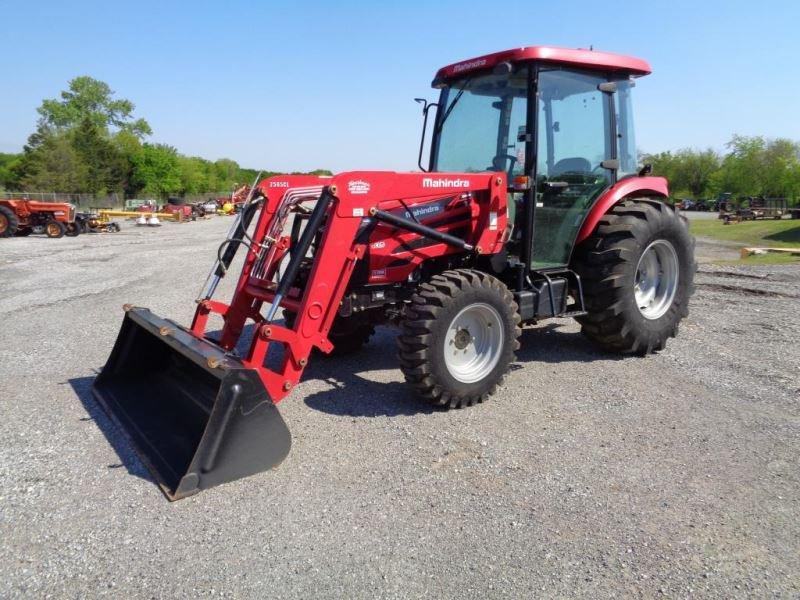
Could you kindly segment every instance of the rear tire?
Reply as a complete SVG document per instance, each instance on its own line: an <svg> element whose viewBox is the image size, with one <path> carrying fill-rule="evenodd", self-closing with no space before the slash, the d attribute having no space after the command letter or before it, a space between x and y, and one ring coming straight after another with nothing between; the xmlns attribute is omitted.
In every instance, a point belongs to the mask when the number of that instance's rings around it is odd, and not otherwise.
<svg viewBox="0 0 800 600"><path fill-rule="evenodd" d="M585 335L608 351L644 355L664 348L669 337L675 337L680 321L689 314L688 301L694 290L693 282L696 265L694 258L694 239L689 233L687 221L670 206L655 200L628 200L614 207L601 221L594 233L576 249L572 267L582 279L587 315L578 318Z"/></svg>
<svg viewBox="0 0 800 600"><path fill-rule="evenodd" d="M495 392L515 359L514 351L519 348L520 318L513 296L501 281L483 272L465 269L447 271L420 285L402 321L398 344L400 366L406 379L422 398L435 405L450 408L459 408L482 402Z"/></svg>
<svg viewBox="0 0 800 600"><path fill-rule="evenodd" d="M13 210L5 206L0 206L0 237L13 237L19 228L19 220Z"/></svg>
<svg viewBox="0 0 800 600"><path fill-rule="evenodd" d="M50 220L45 223L44 228L47 237L52 238L60 238L64 236L66 231L66 228L63 223L54 220Z"/></svg>

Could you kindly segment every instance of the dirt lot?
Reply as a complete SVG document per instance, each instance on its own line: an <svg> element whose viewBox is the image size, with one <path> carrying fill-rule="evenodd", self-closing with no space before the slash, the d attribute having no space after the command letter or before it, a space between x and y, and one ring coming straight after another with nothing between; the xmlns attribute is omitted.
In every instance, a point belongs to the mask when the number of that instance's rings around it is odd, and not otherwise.
<svg viewBox="0 0 800 600"><path fill-rule="evenodd" d="M0 596L5 597L338 597L684 597L798 597L800 593L800 266L718 267L702 260L691 316L665 351L651 357L622 359L601 353L581 337L574 322L549 321L525 330L518 363L500 392L486 405L450 413L434 411L410 397L396 366L392 331L382 329L366 351L352 357L313 361L305 380L280 407L294 437L293 451L280 468L170 505L91 397L90 384L114 343L126 301L186 323L216 247L231 221L218 219L145 231L127 226L120 234L50 240L35 236L0 241ZM700 244L701 259L717 256Z"/></svg>

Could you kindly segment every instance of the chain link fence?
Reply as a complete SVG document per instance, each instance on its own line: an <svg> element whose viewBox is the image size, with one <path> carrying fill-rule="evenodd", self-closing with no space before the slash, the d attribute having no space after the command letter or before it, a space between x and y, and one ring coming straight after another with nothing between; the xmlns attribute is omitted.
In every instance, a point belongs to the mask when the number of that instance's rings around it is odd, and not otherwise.
<svg viewBox="0 0 800 600"><path fill-rule="evenodd" d="M121 194L114 193L107 195L61 193L55 192L28 192L24 191L18 192L0 191L0 199L24 199L51 202L66 202L74 204L79 209L95 209L99 208L118 209L123 209L127 200L133 200L134 198L127 198ZM197 194L187 194L182 197L188 203L201 202L230 196L231 191L211 192ZM161 204L165 203L165 199L142 197L141 200L146 200Z"/></svg>

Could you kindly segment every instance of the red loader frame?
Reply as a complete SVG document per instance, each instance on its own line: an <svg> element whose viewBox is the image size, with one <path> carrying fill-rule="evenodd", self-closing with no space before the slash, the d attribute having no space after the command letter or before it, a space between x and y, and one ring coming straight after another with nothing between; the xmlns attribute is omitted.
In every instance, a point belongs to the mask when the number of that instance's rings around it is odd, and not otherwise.
<svg viewBox="0 0 800 600"><path fill-rule="evenodd" d="M432 175L365 172L349 172L330 178L303 176L278 176L263 181L258 188L263 197L263 207L252 237L243 241L248 247L245 263L230 305L204 297L200 299L191 329L195 336L205 337L210 313L220 314L225 321L219 346L229 351L234 348L249 319L256 325L248 353L241 362L247 367L257 370L268 393L275 403L283 399L299 381L314 347L328 354L333 348L328 336L357 261L364 257L369 242L380 245L381 233L404 244L420 238L420 233L408 232L398 238L392 224L375 224L375 215L429 205L432 199L456 196L465 199L462 223L469 224L463 239L474 254L493 254L501 248L506 227L506 176L502 173ZM463 248L441 241L421 249L407 251L407 263L390 275L393 281L402 281L420 264L432 257L461 252ZM279 283L273 281L280 263L292 250L291 237L283 233L290 214L308 212L304 204L316 202L299 245ZM304 289L288 288L296 276L297 267L324 223L320 245L325 251L317 254ZM275 371L263 365L271 343L281 343L285 348L280 369ZM272 321L279 306L298 315L291 328ZM372 282L389 282L386 268L378 268L369 273ZM371 236L358 236L365 223L377 227ZM267 316L260 314L264 302L274 305ZM371 260L370 267L385 264L379 255ZM442 210L451 220L454 213Z"/></svg>

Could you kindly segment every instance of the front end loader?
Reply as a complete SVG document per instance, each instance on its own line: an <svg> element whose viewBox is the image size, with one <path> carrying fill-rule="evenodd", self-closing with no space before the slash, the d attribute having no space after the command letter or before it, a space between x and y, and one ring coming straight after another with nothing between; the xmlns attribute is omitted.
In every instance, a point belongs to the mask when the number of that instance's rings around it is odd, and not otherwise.
<svg viewBox="0 0 800 600"><path fill-rule="evenodd" d="M443 408L459 408L482 402L496 391L515 358L522 326L549 318L576 317L584 334L609 351L641 355L663 348L687 313L694 275L693 243L684 221L664 200L668 194L666 181L637 168L630 97L635 78L649 73L649 65L639 59L592 51L529 47L480 57L440 69L433 84L441 93L437 103L426 103L418 173L353 171L329 177L277 176L255 183L239 211L200 296L190 328L127 304L122 328L109 360L94 384L94 395L126 434L170 500L277 466L289 452L292 438L276 406L296 387L311 356L356 350L367 341L377 324L398 326L398 361L407 381L421 398ZM215 289L241 247L247 253L230 303L214 299ZM207 332L210 314L221 315L224 325L217 338ZM431 113L430 157L423 166L422 151ZM277 363L266 356L276 346Z"/></svg>

